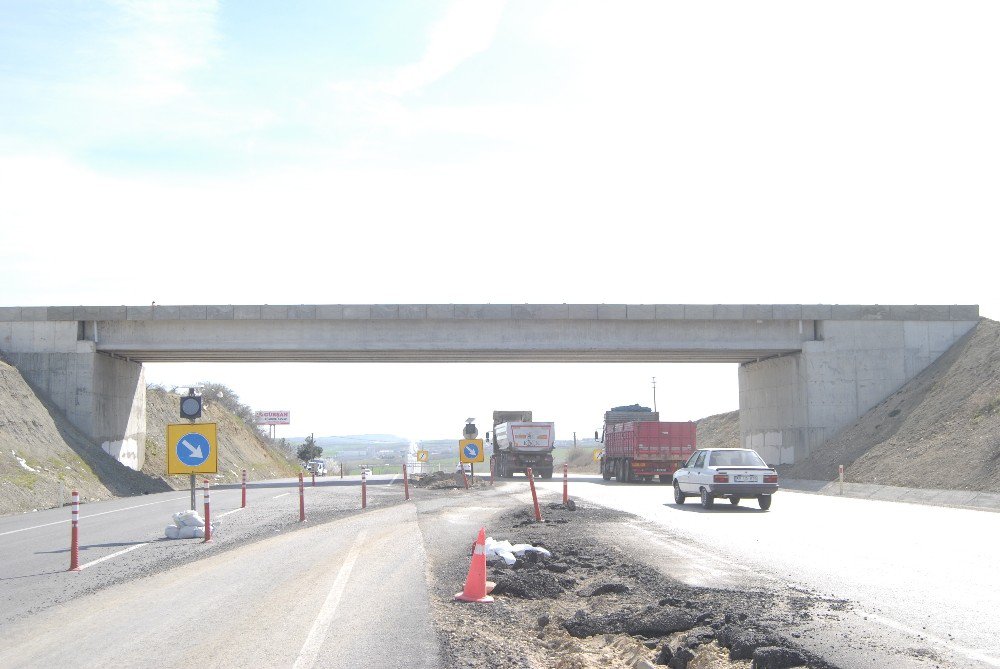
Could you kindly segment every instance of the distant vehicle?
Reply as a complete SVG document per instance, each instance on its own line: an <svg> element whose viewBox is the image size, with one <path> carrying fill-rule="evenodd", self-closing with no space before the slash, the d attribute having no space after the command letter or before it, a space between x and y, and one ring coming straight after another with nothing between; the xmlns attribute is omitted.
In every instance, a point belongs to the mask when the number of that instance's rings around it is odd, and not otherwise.
<svg viewBox="0 0 1000 669"><path fill-rule="evenodd" d="M318 476L325 476L327 472L326 462L321 459L315 459L308 461L306 466L306 470Z"/></svg>
<svg viewBox="0 0 1000 669"><path fill-rule="evenodd" d="M675 504L681 505L687 496L699 496L703 507L711 510L716 498L728 498L732 505L738 505L743 497L756 497L759 507L766 512L771 506L772 496L779 488L777 471L768 466L753 449L702 449L695 452L682 468L674 473L673 487Z"/></svg>
<svg viewBox="0 0 1000 669"><path fill-rule="evenodd" d="M605 413L603 436L598 440L604 442L605 447L599 461L603 480L616 479L621 482L650 481L657 476L661 483L669 483L675 470L682 466L694 451L696 442L696 425L692 422L659 422L659 413L638 405L615 408Z"/></svg>
<svg viewBox="0 0 1000 669"><path fill-rule="evenodd" d="M456 465L455 472L460 472L464 469L467 474L471 474L472 468L470 463L460 463Z"/></svg>
<svg viewBox="0 0 1000 669"><path fill-rule="evenodd" d="M532 411L494 411L492 436L487 432L487 442L492 444L491 466L496 475L502 478L511 478L516 473L525 473L528 467L532 468L533 474L550 480L553 474L554 422L532 422Z"/></svg>

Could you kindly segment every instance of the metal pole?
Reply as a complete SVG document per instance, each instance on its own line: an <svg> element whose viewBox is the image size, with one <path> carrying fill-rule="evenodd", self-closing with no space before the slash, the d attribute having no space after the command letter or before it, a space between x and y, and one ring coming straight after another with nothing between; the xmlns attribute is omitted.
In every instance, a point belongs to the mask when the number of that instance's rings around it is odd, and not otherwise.
<svg viewBox="0 0 1000 669"><path fill-rule="evenodd" d="M410 498L408 484L408 480L407 467L406 463L403 463L403 470L404 486L405 500L409 500Z"/></svg>
<svg viewBox="0 0 1000 669"><path fill-rule="evenodd" d="M242 497L241 508L246 508L246 493L247 473L245 469L242 472Z"/></svg>
<svg viewBox="0 0 1000 669"><path fill-rule="evenodd" d="M361 493L362 509L366 509L366 496L367 498L366 489L366 474L364 470L362 470L362 486Z"/></svg>
<svg viewBox="0 0 1000 669"><path fill-rule="evenodd" d="M190 510L196 510L196 477L193 471L190 475L190 487L191 505Z"/></svg>
<svg viewBox="0 0 1000 669"><path fill-rule="evenodd" d="M563 500L563 505L568 505L568 463L564 463Z"/></svg>
<svg viewBox="0 0 1000 669"><path fill-rule="evenodd" d="M844 466L839 464L839 495L843 495L844 471Z"/></svg>
<svg viewBox="0 0 1000 669"><path fill-rule="evenodd" d="M654 412L658 411L657 410L656 397L656 380L655 376L653 377L652 378L653 398L654 408Z"/></svg>

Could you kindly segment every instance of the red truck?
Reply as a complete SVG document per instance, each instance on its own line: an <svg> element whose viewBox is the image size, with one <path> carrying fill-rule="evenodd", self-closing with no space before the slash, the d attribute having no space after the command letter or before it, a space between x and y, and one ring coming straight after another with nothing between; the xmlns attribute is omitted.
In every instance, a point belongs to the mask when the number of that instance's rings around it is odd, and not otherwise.
<svg viewBox="0 0 1000 669"><path fill-rule="evenodd" d="M613 477L622 482L650 481L657 475L661 483L671 483L673 472L682 466L696 449L696 424L692 422L659 422L659 414L646 409L641 412L627 412L613 410L605 414L604 451L601 462L602 477L607 481Z"/></svg>

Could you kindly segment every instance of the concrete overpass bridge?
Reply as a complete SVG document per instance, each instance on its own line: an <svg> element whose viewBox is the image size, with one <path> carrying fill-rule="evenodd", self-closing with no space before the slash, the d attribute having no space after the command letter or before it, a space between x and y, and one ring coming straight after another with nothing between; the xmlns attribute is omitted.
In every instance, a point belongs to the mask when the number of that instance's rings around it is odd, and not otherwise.
<svg viewBox="0 0 1000 669"><path fill-rule="evenodd" d="M0 351L38 391L46 395L73 423L126 465L141 468L145 438L145 383L141 363L155 361L326 362L739 362L740 430L743 443L758 450L771 464L797 461L842 430L929 365L979 321L978 306L782 305L530 305L406 305L256 305L0 307Z"/></svg>

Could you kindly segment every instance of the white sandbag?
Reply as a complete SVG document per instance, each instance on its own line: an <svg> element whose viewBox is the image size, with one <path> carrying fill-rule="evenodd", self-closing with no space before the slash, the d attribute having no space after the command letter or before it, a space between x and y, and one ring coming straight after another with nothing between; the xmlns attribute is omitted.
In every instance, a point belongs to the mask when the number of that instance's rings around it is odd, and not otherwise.
<svg viewBox="0 0 1000 669"><path fill-rule="evenodd" d="M535 552L547 557L551 557L551 553L547 550L541 547L535 547L529 544L514 544L511 549L514 554L518 556L522 556L527 552Z"/></svg>
<svg viewBox="0 0 1000 669"><path fill-rule="evenodd" d="M187 510L173 514L174 523L179 527L203 527L205 523L196 511L192 510Z"/></svg>
<svg viewBox="0 0 1000 669"><path fill-rule="evenodd" d="M179 538L179 534L180 528L175 525L170 525L165 527L165 534L166 538L171 539L175 539Z"/></svg>
<svg viewBox="0 0 1000 669"><path fill-rule="evenodd" d="M512 547L509 541L496 541L491 537L487 537L484 545L485 553L487 560L492 557L501 557L509 567L517 561L513 554Z"/></svg>
<svg viewBox="0 0 1000 669"><path fill-rule="evenodd" d="M183 539L188 539L195 538L195 533L198 528L190 526L186 526L179 528L178 538Z"/></svg>

